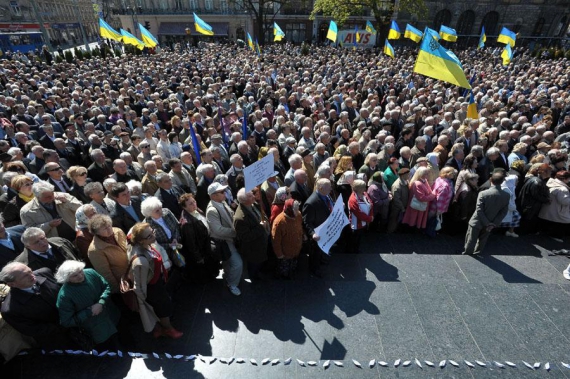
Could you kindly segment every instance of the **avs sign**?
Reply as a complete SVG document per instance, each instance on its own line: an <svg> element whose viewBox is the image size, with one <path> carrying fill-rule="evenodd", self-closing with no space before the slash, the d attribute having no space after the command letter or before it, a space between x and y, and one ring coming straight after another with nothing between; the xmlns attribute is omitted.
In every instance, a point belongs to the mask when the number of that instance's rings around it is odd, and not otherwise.
<svg viewBox="0 0 570 379"><path fill-rule="evenodd" d="M376 34L371 33L364 30L359 30L356 32L353 28L352 30L339 30L337 40L340 45L346 48L356 47L361 48L371 48L375 46L376 38ZM357 38L356 34L358 33L360 39L356 42Z"/></svg>

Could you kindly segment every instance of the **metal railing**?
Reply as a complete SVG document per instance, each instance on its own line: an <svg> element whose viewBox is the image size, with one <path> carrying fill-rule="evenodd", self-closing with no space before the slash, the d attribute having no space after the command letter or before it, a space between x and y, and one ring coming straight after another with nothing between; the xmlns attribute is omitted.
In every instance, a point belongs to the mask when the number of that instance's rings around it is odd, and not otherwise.
<svg viewBox="0 0 570 379"><path fill-rule="evenodd" d="M208 9L206 8L192 8L188 7L174 8L142 8L138 7L135 13L141 15L168 15L191 14L194 12L201 15L205 14L226 15L230 15L249 14L249 11L244 9L230 8L225 9L219 8ZM117 10L116 10L115 14L122 15L131 15L133 10L129 9L122 8Z"/></svg>

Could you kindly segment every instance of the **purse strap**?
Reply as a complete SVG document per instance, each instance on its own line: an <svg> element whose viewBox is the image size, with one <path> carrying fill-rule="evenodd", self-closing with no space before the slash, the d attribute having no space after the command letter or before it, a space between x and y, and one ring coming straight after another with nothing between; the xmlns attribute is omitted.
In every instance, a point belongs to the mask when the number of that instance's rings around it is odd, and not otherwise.
<svg viewBox="0 0 570 379"><path fill-rule="evenodd" d="M125 273L125 276L128 276L130 270L132 266L133 261L139 256L136 254L134 255L132 256L134 257L131 257L130 261Z"/></svg>

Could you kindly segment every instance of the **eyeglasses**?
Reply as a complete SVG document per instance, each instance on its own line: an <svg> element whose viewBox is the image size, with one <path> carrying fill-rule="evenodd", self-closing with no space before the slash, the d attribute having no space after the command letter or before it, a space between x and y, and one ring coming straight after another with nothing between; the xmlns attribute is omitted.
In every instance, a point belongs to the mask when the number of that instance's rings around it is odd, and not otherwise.
<svg viewBox="0 0 570 379"><path fill-rule="evenodd" d="M151 146L141 146L142 149L148 148Z"/></svg>
<svg viewBox="0 0 570 379"><path fill-rule="evenodd" d="M50 170L46 170L46 172L53 172L63 170L63 169L62 167L58 167Z"/></svg>
<svg viewBox="0 0 570 379"><path fill-rule="evenodd" d="M87 172L81 172L83 173L79 173L78 176L87 176Z"/></svg>
<svg viewBox="0 0 570 379"><path fill-rule="evenodd" d="M151 229L151 234L143 238L145 240L149 239L155 235L155 229Z"/></svg>
<svg viewBox="0 0 570 379"><path fill-rule="evenodd" d="M25 187L32 186L33 183L31 182L27 182L23 184L22 183L22 187Z"/></svg>

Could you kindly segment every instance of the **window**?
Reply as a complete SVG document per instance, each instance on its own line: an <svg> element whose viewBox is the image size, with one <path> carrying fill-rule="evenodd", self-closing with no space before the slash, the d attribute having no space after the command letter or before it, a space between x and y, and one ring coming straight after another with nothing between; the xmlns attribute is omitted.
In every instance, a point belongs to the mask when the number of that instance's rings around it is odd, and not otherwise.
<svg viewBox="0 0 570 379"><path fill-rule="evenodd" d="M213 8L213 0L205 0L205 6L206 10L212 10Z"/></svg>
<svg viewBox="0 0 570 379"><path fill-rule="evenodd" d="M180 10L183 8L183 0L175 0L175 9Z"/></svg>
<svg viewBox="0 0 570 379"><path fill-rule="evenodd" d="M460 15L456 28L458 35L469 35L471 34L474 23L475 17L475 12L471 10L467 10Z"/></svg>
<svg viewBox="0 0 570 379"><path fill-rule="evenodd" d="M221 11L226 12L228 12L229 8L228 1L226 0L220 0L220 7Z"/></svg>
<svg viewBox="0 0 570 379"><path fill-rule="evenodd" d="M484 17L481 24L482 28L484 25L486 34L488 36L492 35L493 36L497 35L498 31L497 28L499 17L499 16L498 12L492 11L493 12L488 12Z"/></svg>
<svg viewBox="0 0 570 379"><path fill-rule="evenodd" d="M539 18L536 23L534 27L534 29L532 33L532 36L541 36L543 28L544 28L545 20L544 18Z"/></svg>
<svg viewBox="0 0 570 379"><path fill-rule="evenodd" d="M190 9L195 10L198 8L198 4L197 0L189 0L189 5Z"/></svg>
<svg viewBox="0 0 570 379"><path fill-rule="evenodd" d="M297 43L300 43L306 40L306 23L289 23L285 25L285 32L287 40Z"/></svg>
<svg viewBox="0 0 570 379"><path fill-rule="evenodd" d="M560 21L555 31L554 36L557 37L563 37L566 32L566 30L568 27L567 22L568 24L567 16L564 16Z"/></svg>
<svg viewBox="0 0 570 379"><path fill-rule="evenodd" d="M434 22L434 28L438 33L441 26L442 25L444 25L449 26L451 19L451 13L452 12L447 9L443 9L438 12L435 17Z"/></svg>
<svg viewBox="0 0 570 379"><path fill-rule="evenodd" d="M22 15L20 6L19 5L17 1L10 1L10 5L12 13L16 16L20 16Z"/></svg>

